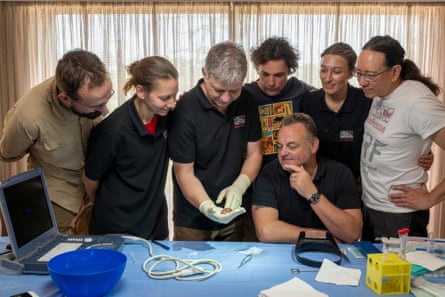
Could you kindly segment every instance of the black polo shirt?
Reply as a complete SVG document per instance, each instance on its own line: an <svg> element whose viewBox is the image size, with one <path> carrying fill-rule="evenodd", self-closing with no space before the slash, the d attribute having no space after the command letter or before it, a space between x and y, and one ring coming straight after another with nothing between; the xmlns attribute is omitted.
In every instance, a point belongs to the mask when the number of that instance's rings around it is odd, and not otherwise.
<svg viewBox="0 0 445 297"><path fill-rule="evenodd" d="M312 228L327 229L316 214L312 209L307 199L299 195L297 191L293 190L290 186L289 178L290 173L283 170L277 158L266 165L254 183L253 198L252 205L271 207L277 209L279 213L279 220L301 227ZM323 158L319 158L318 163L318 169L313 181L319 192L325 195L328 200L341 209L360 209L361 205L361 201L357 191L354 178L350 170L344 165L336 161Z"/></svg>
<svg viewBox="0 0 445 297"><path fill-rule="evenodd" d="M324 100L325 93L322 89L315 92L309 92L302 98L300 106L302 112L310 115L314 120L318 129L318 137L320 141L318 155L330 159L336 160L350 168L356 178L360 178L360 164L361 148L364 130L364 123L368 115L372 100L365 97L361 89L349 86L347 96L339 112L335 112L329 109Z"/></svg>
<svg viewBox="0 0 445 297"><path fill-rule="evenodd" d="M272 160L276 158L277 153L276 140L277 133L281 123L282 118L286 115L299 111L300 100L307 91L314 89L313 87L294 77L290 77L287 81L286 84L281 93L275 96L269 96L260 89L256 81L245 85L244 89L253 96L258 107L262 131L262 142L263 158L262 167Z"/></svg>
<svg viewBox="0 0 445 297"><path fill-rule="evenodd" d="M253 99L243 90L240 97L229 105L226 116L211 105L199 85L204 81L200 80L196 86L180 98L176 107L172 113L169 123L169 135L168 140L170 156L174 162L183 163L189 163L194 162L194 170L196 177L200 180L211 199L216 200L221 190L233 183L240 173L245 157L248 143L258 141L261 135L257 108ZM203 215L185 199L174 178L174 215L175 225L205 230L220 229L223 225L215 223Z"/></svg>
<svg viewBox="0 0 445 297"><path fill-rule="evenodd" d="M90 228L91 234L120 233L131 234L145 238L165 239L168 235L167 208L164 191L165 182L168 165L166 132L167 122L166 117L158 117L155 135L150 134L145 127L137 112L132 98L120 106L92 130L89 140L85 169L86 177L100 182L96 196Z"/></svg>

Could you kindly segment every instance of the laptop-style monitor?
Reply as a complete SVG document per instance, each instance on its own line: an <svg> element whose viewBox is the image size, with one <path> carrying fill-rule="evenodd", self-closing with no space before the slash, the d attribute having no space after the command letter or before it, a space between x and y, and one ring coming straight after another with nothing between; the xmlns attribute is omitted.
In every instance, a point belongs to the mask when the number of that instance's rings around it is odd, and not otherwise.
<svg viewBox="0 0 445 297"><path fill-rule="evenodd" d="M119 249L124 240L120 235L69 235L63 234L58 231L56 220L47 189L43 169L35 169L14 176L0 184L0 202L14 259L2 259L2 265L11 268L19 270L23 273L48 273L47 262L54 256L63 252L76 249L93 247Z"/></svg>

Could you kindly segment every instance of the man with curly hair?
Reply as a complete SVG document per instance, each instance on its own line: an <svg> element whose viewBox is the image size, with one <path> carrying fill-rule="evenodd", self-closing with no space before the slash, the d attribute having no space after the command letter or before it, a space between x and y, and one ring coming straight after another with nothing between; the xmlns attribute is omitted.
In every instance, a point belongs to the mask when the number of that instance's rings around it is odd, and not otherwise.
<svg viewBox="0 0 445 297"><path fill-rule="evenodd" d="M272 37L267 39L251 51L251 60L257 70L258 76L258 80L245 85L243 89L251 93L258 105L262 131L263 166L270 161L276 158L277 153L276 142L276 137L280 124L282 118L287 115L299 111L299 101L302 96L313 87L291 75L297 70L298 66L299 53L297 49L290 44L287 39L279 37Z"/></svg>
<svg viewBox="0 0 445 297"><path fill-rule="evenodd" d="M298 66L299 53L297 49L290 44L287 39L280 37L271 37L262 42L258 47L251 50L250 58L256 69L258 74L258 80L244 85L244 90L251 94L258 106L262 137L261 142L263 157L261 169L269 162L276 159L278 150L276 140L281 121L285 116L299 111L299 102L302 96L308 91L313 89L313 87L291 75L297 70ZM245 241L256 241L250 207L247 210L247 216L245 228ZM251 200L251 188L246 193L246 203L250 204Z"/></svg>

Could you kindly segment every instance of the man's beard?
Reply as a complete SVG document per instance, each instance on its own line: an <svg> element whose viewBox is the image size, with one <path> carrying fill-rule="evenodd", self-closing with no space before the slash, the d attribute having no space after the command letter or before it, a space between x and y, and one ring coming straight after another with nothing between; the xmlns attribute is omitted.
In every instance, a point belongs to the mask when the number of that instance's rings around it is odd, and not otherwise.
<svg viewBox="0 0 445 297"><path fill-rule="evenodd" d="M81 117L84 117L90 119L95 119L99 117L102 113L100 111L96 111L88 113L82 113L73 108L71 108L71 111L75 114Z"/></svg>

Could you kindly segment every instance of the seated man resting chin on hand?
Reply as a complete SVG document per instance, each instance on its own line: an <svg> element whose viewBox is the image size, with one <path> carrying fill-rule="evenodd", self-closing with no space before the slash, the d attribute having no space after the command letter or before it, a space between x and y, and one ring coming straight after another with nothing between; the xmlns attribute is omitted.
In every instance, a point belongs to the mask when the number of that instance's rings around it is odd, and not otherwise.
<svg viewBox="0 0 445 297"><path fill-rule="evenodd" d="M352 172L344 165L333 160L316 157L319 142L317 136L317 129L311 117L302 113L296 113L283 118L277 139L278 151L278 159L269 163L262 171L255 183L254 187L252 209L256 232L260 241L271 242L296 242L301 231L329 231L338 242L352 243L360 238L362 225L361 202L356 189L355 182Z"/></svg>

